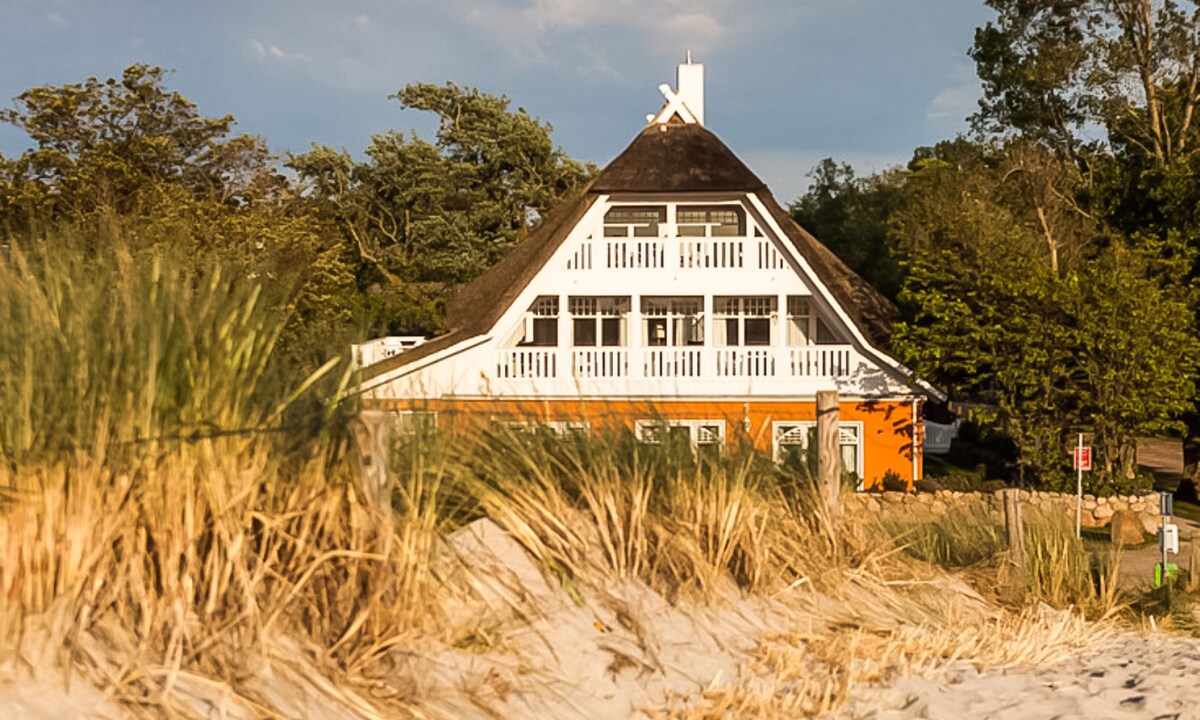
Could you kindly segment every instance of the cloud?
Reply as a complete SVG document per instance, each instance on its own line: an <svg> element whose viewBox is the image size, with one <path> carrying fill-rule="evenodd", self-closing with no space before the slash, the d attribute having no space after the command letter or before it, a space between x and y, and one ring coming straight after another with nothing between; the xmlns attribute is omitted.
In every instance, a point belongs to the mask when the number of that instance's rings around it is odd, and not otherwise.
<svg viewBox="0 0 1200 720"><path fill-rule="evenodd" d="M942 88L929 103L925 115L928 119L962 121L978 109L978 101L982 95L982 88L972 66L960 62L952 70L948 78L950 84Z"/></svg>
<svg viewBox="0 0 1200 720"><path fill-rule="evenodd" d="M742 18L737 6L729 0L710 0L688 3L677 0L534 0L529 4L515 6L511 3L488 0L472 5L465 15L469 24L493 37L514 57L524 62L544 62L551 54L546 48L551 45L574 44L596 36L625 37L646 47L659 47L674 55L688 47L706 53L727 38L731 26Z"/></svg>
<svg viewBox="0 0 1200 720"><path fill-rule="evenodd" d="M275 45L268 45L257 39L250 40L250 46L254 54L258 61L263 62L268 60L283 61L292 61L307 62L311 59L306 55L302 53L290 53L283 50Z"/></svg>

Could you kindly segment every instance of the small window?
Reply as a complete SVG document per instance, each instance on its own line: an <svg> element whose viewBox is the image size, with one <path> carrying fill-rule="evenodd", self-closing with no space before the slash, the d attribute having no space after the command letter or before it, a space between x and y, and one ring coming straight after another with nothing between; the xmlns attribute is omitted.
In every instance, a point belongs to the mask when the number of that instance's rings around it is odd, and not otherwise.
<svg viewBox="0 0 1200 720"><path fill-rule="evenodd" d="M673 346L695 346L704 344L703 299L696 297L671 298L667 297L645 297L642 302L643 327L645 344L650 347Z"/></svg>
<svg viewBox="0 0 1200 720"><path fill-rule="evenodd" d="M776 298L769 296L761 297L714 297L715 323L715 344L719 346L768 346L772 344L772 328L775 324L776 310Z"/></svg>
<svg viewBox="0 0 1200 720"><path fill-rule="evenodd" d="M568 302L572 318L573 345L577 347L617 347L626 345L626 331L630 302L628 297L571 297Z"/></svg>
<svg viewBox="0 0 1200 720"><path fill-rule="evenodd" d="M678 206L676 213L677 234L681 237L740 237L745 235L745 217L741 208L733 206Z"/></svg>
<svg viewBox="0 0 1200 720"><path fill-rule="evenodd" d="M413 411L397 411L393 413L392 424L392 430L394 437L426 436L431 434L437 429L437 412L431 411L411 410Z"/></svg>
<svg viewBox="0 0 1200 720"><path fill-rule="evenodd" d="M774 458L776 462L793 471L804 469L815 478L817 471L817 423L810 421L773 422L774 436ZM839 447L844 477L847 483L860 488L863 471L862 460L862 423L855 421L838 423Z"/></svg>
<svg viewBox="0 0 1200 720"><path fill-rule="evenodd" d="M647 206L643 207L623 206L616 206L607 211L604 221L604 237L660 237L660 224L665 223L667 211L665 206Z"/></svg>
<svg viewBox="0 0 1200 720"><path fill-rule="evenodd" d="M693 449L709 450L713 449L718 450L723 446L725 431L725 422L721 420L685 420L664 419L660 420L639 420L636 424L637 437L643 443L657 445L686 445Z"/></svg>
<svg viewBox="0 0 1200 720"><path fill-rule="evenodd" d="M587 437L590 433L590 423L583 421L560 420L540 421L516 421L492 420L493 427L502 428L520 434L541 435L560 438Z"/></svg>
<svg viewBox="0 0 1200 720"><path fill-rule="evenodd" d="M531 305L525 316L522 337L518 344L522 346L556 346L558 342L558 327L559 299L554 296L540 296Z"/></svg>

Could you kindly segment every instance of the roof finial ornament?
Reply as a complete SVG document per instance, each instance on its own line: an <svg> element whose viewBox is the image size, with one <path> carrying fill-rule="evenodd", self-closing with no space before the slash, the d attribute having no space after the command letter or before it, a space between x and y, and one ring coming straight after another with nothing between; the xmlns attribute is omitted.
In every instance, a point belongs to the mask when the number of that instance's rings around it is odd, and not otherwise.
<svg viewBox="0 0 1200 720"><path fill-rule="evenodd" d="M686 62L677 66L677 89L673 90L666 82L658 86L666 101L662 109L655 115L647 116L648 123L665 125L679 122L704 125L704 84L703 63L693 63L690 49L685 54Z"/></svg>

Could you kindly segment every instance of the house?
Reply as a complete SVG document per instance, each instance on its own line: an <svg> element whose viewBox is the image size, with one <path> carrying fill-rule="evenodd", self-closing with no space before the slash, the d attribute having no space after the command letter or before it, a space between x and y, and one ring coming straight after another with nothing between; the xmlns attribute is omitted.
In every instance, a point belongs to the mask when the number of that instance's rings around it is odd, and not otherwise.
<svg viewBox="0 0 1200 720"><path fill-rule="evenodd" d="M587 185L546 217L522 244L457 295L448 309L448 333L420 344L376 341L391 354L372 352L360 375L364 407L394 411L401 420L434 422L442 429L466 428L478 423L503 423L564 433L627 426L644 441L685 440L696 447L749 442L779 459L811 448L815 434L815 394L836 389L840 402L839 432L843 467L871 487L890 474L911 482L922 473L920 420L926 392L884 348L895 308L789 217L761 180L704 125L703 66L689 62L679 67L678 92L661 85L666 103L630 145Z"/></svg>

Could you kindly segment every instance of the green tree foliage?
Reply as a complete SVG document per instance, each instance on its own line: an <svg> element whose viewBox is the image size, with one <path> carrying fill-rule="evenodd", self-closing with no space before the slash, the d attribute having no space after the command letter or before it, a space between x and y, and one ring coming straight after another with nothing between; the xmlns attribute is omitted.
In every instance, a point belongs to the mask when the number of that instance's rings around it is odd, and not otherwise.
<svg viewBox="0 0 1200 720"><path fill-rule="evenodd" d="M336 232L308 209L278 169L264 142L255 137L233 134L233 117L206 118L190 100L165 86L166 72L156 67L132 65L119 78L89 79L82 83L33 88L18 95L13 109L0 110L0 119L28 133L32 147L14 159L0 158L0 235L33 247L37 238L58 243L63 237L100 255L166 251L199 267L218 262L262 283L265 303L292 312L279 356L311 369L348 342L362 305L353 282L345 282L349 259Z"/></svg>
<svg viewBox="0 0 1200 720"><path fill-rule="evenodd" d="M919 152L904 180L900 208L891 215L893 243L905 275L901 297L909 318L896 329L895 349L920 372L937 379L956 397L991 407L987 420L1016 442L1021 451L1020 474L1031 468L1041 479L1055 483L1065 462L1069 434L1082 429L1095 432L1103 470L1095 480L1124 486L1134 475L1133 450L1136 436L1170 430L1195 398L1194 380L1200 349L1190 323L1194 298L1184 275L1192 259L1179 243L1169 250L1141 237L1133 243L1066 204L1056 213L1038 212L1040 195L1031 193L1027 173L1038 176L1032 187L1041 187L1046 177L1058 178L1051 159L1018 142L995 146L957 141Z"/></svg>
<svg viewBox="0 0 1200 720"><path fill-rule="evenodd" d="M509 111L509 100L453 85L409 84L395 96L403 107L435 113L441 122L434 142L392 131L374 136L362 162L327 147L315 146L310 152L290 157L287 164L299 173L311 202L340 229L357 262L357 285L374 300L378 309L373 326L375 332L432 331L440 322L440 304L449 285L474 278L527 235L532 222L586 180L592 169L573 160L552 143L550 126L520 110Z"/></svg>
<svg viewBox="0 0 1200 720"><path fill-rule="evenodd" d="M894 301L900 289L900 275L888 241L888 218L897 207L901 177L899 171L890 171L858 179L849 164L838 165L831 157L821 161L809 174L813 181L806 193L789 208L793 218L817 237L853 270Z"/></svg>

